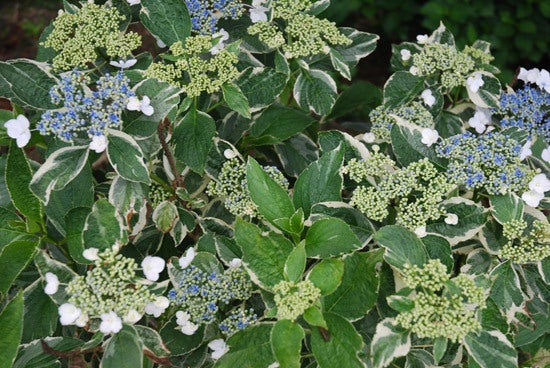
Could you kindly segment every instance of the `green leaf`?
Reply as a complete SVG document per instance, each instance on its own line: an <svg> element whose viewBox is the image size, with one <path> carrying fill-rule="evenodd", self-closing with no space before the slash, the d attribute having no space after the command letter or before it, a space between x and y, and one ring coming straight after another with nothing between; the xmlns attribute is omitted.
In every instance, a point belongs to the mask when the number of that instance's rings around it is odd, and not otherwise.
<svg viewBox="0 0 550 368"><path fill-rule="evenodd" d="M24 224L21 221L21 220L16 213L0 206L0 251L7 245L13 241L31 236L26 232ZM17 226L18 223L21 226Z"/></svg>
<svg viewBox="0 0 550 368"><path fill-rule="evenodd" d="M23 323L23 312L24 308L23 293L19 292L5 307L0 315L0 326L2 326L2 334L0 334L0 367L12 367L12 365L15 360L22 335Z"/></svg>
<svg viewBox="0 0 550 368"><path fill-rule="evenodd" d="M294 136L282 143L274 146L274 150L283 166L285 173L290 176L296 177L312 162L318 159L317 144L304 134L299 134Z"/></svg>
<svg viewBox="0 0 550 368"><path fill-rule="evenodd" d="M489 197L490 202L491 206L491 211L492 215L498 223L502 224L516 220L521 220L523 216L524 205L523 204L523 200L513 193L511 193L504 195L493 195Z"/></svg>
<svg viewBox="0 0 550 368"><path fill-rule="evenodd" d="M275 69L264 67L249 67L242 72L236 83L246 97L250 105L251 111L257 111L274 103L276 99L283 91L288 80L288 75L285 73L277 71Z"/></svg>
<svg viewBox="0 0 550 368"><path fill-rule="evenodd" d="M445 218L441 218L436 222L427 225L426 230L430 233L436 233L448 240L453 245L470 239L476 235L486 223L488 216L488 212L485 208L470 200L460 197L455 197L443 202L442 203L446 212L450 214L455 214L458 218L458 223L453 225L445 223Z"/></svg>
<svg viewBox="0 0 550 368"><path fill-rule="evenodd" d="M390 134L392 147L397 159L402 166L407 166L424 158L428 158L431 162L440 168L445 169L447 165L447 161L437 156L434 146L429 147L421 142L422 136L420 129L414 125L405 123L399 124L393 124Z"/></svg>
<svg viewBox="0 0 550 368"><path fill-rule="evenodd" d="M166 82L160 81L155 78L146 78L140 73L140 81L135 87L136 96L147 96L151 99L150 104L154 109L154 113L150 116L145 115L140 111L127 111L123 114L124 124L124 131L137 139L140 137L149 137L157 133L158 124L168 116L173 120L180 100L181 89Z"/></svg>
<svg viewBox="0 0 550 368"><path fill-rule="evenodd" d="M305 217L309 216L312 206L320 202L341 201L342 199L341 193L343 180L340 171L344 156L344 150L339 147L322 155L320 159L312 163L301 173L296 182L294 188L293 201L296 208L303 208Z"/></svg>
<svg viewBox="0 0 550 368"><path fill-rule="evenodd" d="M6 161L5 178L6 185L11 198L14 205L21 214L27 218L38 223L43 223L43 208L39 200L29 189L29 184L32 178L33 174L32 170L23 150L17 147L14 140L12 139Z"/></svg>
<svg viewBox="0 0 550 368"><path fill-rule="evenodd" d="M464 340L464 344L470 356L478 363L481 368L492 368L496 367L509 368L514 368L518 367L518 361L517 352L512 344L502 332L496 330L490 331L482 330L477 333L471 333L465 336Z"/></svg>
<svg viewBox="0 0 550 368"><path fill-rule="evenodd" d="M320 368L330 368L339 367L344 368L365 367L364 363L358 358L358 354L361 350L363 346L363 341L351 323L336 314L328 313L324 315L328 328L328 341L327 336L323 336L318 328L311 329L311 348L314 356Z"/></svg>
<svg viewBox="0 0 550 368"><path fill-rule="evenodd" d="M313 266L307 275L306 279L310 280L321 292L322 297L332 294L340 285L344 274L344 262L338 258L332 258L330 259L325 259Z"/></svg>
<svg viewBox="0 0 550 368"><path fill-rule="evenodd" d="M239 331L227 339L226 343L230 350L214 363L214 368L250 368L267 367L276 360L272 351L271 344L271 331L274 324L260 323Z"/></svg>
<svg viewBox="0 0 550 368"><path fill-rule="evenodd" d="M287 139L301 132L306 128L315 122L315 119L302 111L289 107L277 105L272 105L265 109L255 120L250 130L250 140L252 144L274 144Z"/></svg>
<svg viewBox="0 0 550 368"><path fill-rule="evenodd" d="M271 332L271 346L275 357L280 367L296 368L300 368L300 364L302 341L305 337L305 333L302 327L298 324L289 320L280 320L275 323Z"/></svg>
<svg viewBox="0 0 550 368"><path fill-rule="evenodd" d="M519 276L514 268L514 265L509 261L502 263L493 269L490 276L494 279L490 294L491 299L497 304L500 309L511 315L508 317L513 317L515 312L520 310L518 309L523 306L526 299L521 289Z"/></svg>
<svg viewBox="0 0 550 368"><path fill-rule="evenodd" d="M190 36L191 32L191 20L184 1L182 0L143 0L141 3L140 19L143 24L151 33L159 38L165 44L169 46L178 41L184 42L186 38Z"/></svg>
<svg viewBox="0 0 550 368"><path fill-rule="evenodd" d="M139 337L142 342L144 349L155 355L155 357L164 357L169 356L170 352L164 344L160 335L157 331L149 327L144 326L140 325L133 325Z"/></svg>
<svg viewBox="0 0 550 368"><path fill-rule="evenodd" d="M416 76L406 71L397 71L385 82L383 93L383 103L386 108L395 108L404 105L411 101L424 90L424 79L418 76Z"/></svg>
<svg viewBox="0 0 550 368"><path fill-rule="evenodd" d="M362 116L368 115L369 111L382 103L382 92L379 87L369 82L363 81L354 81L354 83L348 86L340 93L328 118L333 119L342 117L352 113L356 110Z"/></svg>
<svg viewBox="0 0 550 368"><path fill-rule="evenodd" d="M377 299L380 282L380 278L377 271L378 265L382 260L383 253L380 249L368 252L356 252L344 258L344 273L340 285L336 291L324 298L325 311L335 313L349 320L355 320L361 318L366 315L371 308L375 305Z"/></svg>
<svg viewBox="0 0 550 368"><path fill-rule="evenodd" d="M374 368L381 368L386 367L396 358L407 355L411 348L410 334L409 331L395 325L393 319L386 318L377 324L375 334L372 341L370 349Z"/></svg>
<svg viewBox="0 0 550 368"><path fill-rule="evenodd" d="M81 264L88 264L91 262L83 257L83 251L85 250L82 233L88 217L91 212L91 207L77 207L72 209L67 213L65 221L67 225L66 232L66 241L69 253L72 259Z"/></svg>
<svg viewBox="0 0 550 368"><path fill-rule="evenodd" d="M0 279L0 299L3 299L6 295L13 283L30 262L33 258L34 253L38 243L35 241L20 240L22 241L15 241L4 247L0 255L0 270L2 270L2 276Z"/></svg>
<svg viewBox="0 0 550 368"><path fill-rule="evenodd" d="M107 340L104 346L104 352L102 360L101 358L100 368L131 368L142 367L143 363L143 348L142 343L134 327L123 323L122 329Z"/></svg>
<svg viewBox="0 0 550 368"><path fill-rule="evenodd" d="M107 154L109 161L116 172L122 177L127 180L135 182L141 182L146 184L150 184L149 172L144 161L144 156L142 150L132 136L121 131L112 129L108 129L108 139Z"/></svg>
<svg viewBox="0 0 550 368"><path fill-rule="evenodd" d="M247 118L251 118L250 106L246 97L241 90L236 84L230 83L226 83L222 85L222 90L225 101L230 109L236 111L242 116Z"/></svg>
<svg viewBox="0 0 550 368"><path fill-rule="evenodd" d="M308 257L328 258L333 256L350 253L362 247L362 245L357 237L353 232L348 224L337 218L323 218L313 223L306 235L306 253Z"/></svg>
<svg viewBox="0 0 550 368"><path fill-rule="evenodd" d="M442 337L437 337L439 338L434 339L433 353L434 359L434 363L438 365L439 362L443 357L448 345L448 341L447 339Z"/></svg>
<svg viewBox="0 0 550 368"><path fill-rule="evenodd" d="M293 94L295 99L302 109L309 111L310 110L319 115L325 115L329 114L336 100L337 94L337 89L336 84L330 75L323 71L315 69L306 70L302 69L295 83L293 90Z"/></svg>
<svg viewBox="0 0 550 368"><path fill-rule="evenodd" d="M159 332L165 345L170 351L172 355L177 355L188 354L198 348L202 343L204 336L204 326L202 326L192 335L188 335L184 334L176 323L175 318L173 318L170 322L164 325Z"/></svg>
<svg viewBox="0 0 550 368"><path fill-rule="evenodd" d="M332 65L335 70L339 72L341 76L342 76L348 80L351 80L350 66L346 63L342 54L336 50L335 49L331 49L329 54Z"/></svg>
<svg viewBox="0 0 550 368"><path fill-rule="evenodd" d="M258 207L259 213L265 217L268 221L272 222L277 219L289 219L295 212L294 207L286 191L265 172L255 159L250 156L247 163L247 183L251 198ZM282 226L283 230L290 230L289 226Z"/></svg>
<svg viewBox="0 0 550 368"><path fill-rule="evenodd" d="M292 251L289 255L285 263L284 272L286 278L290 281L297 282L301 280L306 264L306 257L305 246L303 242L300 242Z"/></svg>
<svg viewBox="0 0 550 368"><path fill-rule="evenodd" d="M341 27L340 26L339 31L352 41L352 45L339 45L333 48L336 50L342 55L344 61L347 62L350 67L353 67L358 61L372 53L376 48L377 43L379 36L375 34L359 31L353 28Z"/></svg>
<svg viewBox="0 0 550 368"><path fill-rule="evenodd" d="M26 343L45 336L50 336L54 334L57 326L59 317L57 304L44 292L44 286L41 279L38 279L24 290L24 313L23 324L22 343Z"/></svg>
<svg viewBox="0 0 550 368"><path fill-rule="evenodd" d="M213 139L216 132L216 128L215 123L211 116L192 107L180 122L176 123L174 128L172 141L176 142L175 156L182 161L194 171L201 175L204 171L208 154L213 146Z"/></svg>
<svg viewBox="0 0 550 368"><path fill-rule="evenodd" d="M0 95L13 101L13 102L26 108L38 110L55 109L56 105L51 102L49 91L58 82L52 74L48 64L26 59L16 59L5 62L0 60Z"/></svg>
<svg viewBox="0 0 550 368"><path fill-rule="evenodd" d="M60 149L51 154L42 165L35 173L30 183L30 188L32 192L46 204L49 202L50 195L53 190L61 190L79 174L84 167L87 161L89 152L88 146L69 146Z"/></svg>
<svg viewBox="0 0 550 368"><path fill-rule="evenodd" d="M480 73L484 84L479 88L477 92L473 92L470 88L466 88L468 95L469 99L478 107L485 108L499 108L499 102L502 90L500 80L490 73L485 71L475 73Z"/></svg>
<svg viewBox="0 0 550 368"><path fill-rule="evenodd" d="M43 344L59 352L70 352L80 347L83 347L83 341L70 337L46 337L39 340L35 340L28 344L22 345L15 363L12 368L56 368L61 367L61 363L59 362L59 358L51 354L44 352Z"/></svg>
<svg viewBox="0 0 550 368"><path fill-rule="evenodd" d="M423 243L415 234L405 228L398 225L387 225L378 230L374 235L375 241L385 248L384 258L386 262L398 269L402 269L406 264L415 265L422 267L427 259L427 252Z"/></svg>
<svg viewBox="0 0 550 368"><path fill-rule="evenodd" d="M294 248L291 242L282 235L273 232L265 233L254 224L248 223L237 217L235 225L235 239L242 250L243 256L242 260L245 267L249 272L253 281L265 289L270 289L284 279L284 271L286 262L290 254Z"/></svg>
<svg viewBox="0 0 550 368"><path fill-rule="evenodd" d="M156 207L153 213L152 218L158 230L164 233L171 231L174 226L179 218L178 210L174 203L169 201L163 201Z"/></svg>
<svg viewBox="0 0 550 368"><path fill-rule="evenodd" d="M422 242L425 246L425 248L430 259L439 259L447 268L447 272L451 273L454 267L454 259L453 257L450 243L444 238L440 236L428 234L421 239Z"/></svg>
<svg viewBox="0 0 550 368"><path fill-rule="evenodd" d="M92 212L88 216L82 234L84 246L86 248L94 247L100 250L110 249L115 243L126 243L126 232L122 226L121 221L117 215L115 207L105 199L100 199L95 202L92 208Z"/></svg>
<svg viewBox="0 0 550 368"><path fill-rule="evenodd" d="M328 329L328 327L321 311L318 307L314 306L310 307L304 311L303 316L306 322L312 326L316 326L321 327L325 329Z"/></svg>
<svg viewBox="0 0 550 368"><path fill-rule="evenodd" d="M48 219L60 234L66 236L67 232L71 226L72 218L68 216L70 211L75 208L82 207L86 207L91 208L94 201L94 193L92 169L90 164L86 163L79 174L61 190L52 191L47 205L45 208L45 213Z"/></svg>

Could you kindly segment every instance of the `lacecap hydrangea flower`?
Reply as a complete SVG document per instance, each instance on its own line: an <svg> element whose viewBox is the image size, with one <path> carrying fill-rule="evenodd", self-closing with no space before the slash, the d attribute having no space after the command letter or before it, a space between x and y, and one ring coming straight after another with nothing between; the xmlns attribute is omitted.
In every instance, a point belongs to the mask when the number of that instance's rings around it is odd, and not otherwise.
<svg viewBox="0 0 550 368"><path fill-rule="evenodd" d="M515 263L519 264L539 262L550 255L550 223L539 220L535 220L529 228L526 220L512 220L503 224L503 234L509 240L502 248L500 252L501 256Z"/></svg>
<svg viewBox="0 0 550 368"><path fill-rule="evenodd" d="M238 19L244 12L245 8L241 0L184 0L191 17L192 30L197 33L202 34L208 34L212 35L218 31L218 23L220 19Z"/></svg>
<svg viewBox="0 0 550 368"><path fill-rule="evenodd" d="M275 294L274 299L277 309L277 319L287 319L294 321L305 312L305 310L311 307L317 302L321 295L321 291L309 280L299 281L300 282L282 281L273 287L273 291Z"/></svg>

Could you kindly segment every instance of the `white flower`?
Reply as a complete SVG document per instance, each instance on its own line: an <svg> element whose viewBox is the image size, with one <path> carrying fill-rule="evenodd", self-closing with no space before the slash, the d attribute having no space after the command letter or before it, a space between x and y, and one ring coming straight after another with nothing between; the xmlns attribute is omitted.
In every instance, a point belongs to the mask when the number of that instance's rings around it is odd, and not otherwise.
<svg viewBox="0 0 550 368"><path fill-rule="evenodd" d="M229 36L229 34L223 28L219 30L219 32L213 34L212 37L213 39L218 38L217 44L215 45L209 50L212 55L215 55L224 49L225 45L224 41L228 40Z"/></svg>
<svg viewBox="0 0 550 368"><path fill-rule="evenodd" d="M427 128L423 128L421 132L422 136L421 142L426 145L429 146L433 145L438 140L439 136L439 135L438 131L433 129Z"/></svg>
<svg viewBox="0 0 550 368"><path fill-rule="evenodd" d="M58 313L60 317L60 323L63 325L69 325L74 324L76 320L80 317L82 313L81 310L72 304L68 303L65 303L58 307Z"/></svg>
<svg viewBox="0 0 550 368"><path fill-rule="evenodd" d="M413 75L418 75L419 71L419 68L415 66L411 66L409 69L409 72Z"/></svg>
<svg viewBox="0 0 550 368"><path fill-rule="evenodd" d="M415 234L420 238L425 237L427 234L426 230L426 226L418 226L414 231Z"/></svg>
<svg viewBox="0 0 550 368"><path fill-rule="evenodd" d="M142 0L127 0L127 1L130 6L140 4L140 1Z"/></svg>
<svg viewBox="0 0 550 368"><path fill-rule="evenodd" d="M229 349L223 339L216 339L211 341L208 345L209 348L213 350L212 355L212 359L215 360L219 359L222 356L226 353Z"/></svg>
<svg viewBox="0 0 550 368"><path fill-rule="evenodd" d="M466 83L468 89L474 93L477 93L480 87L484 85L484 82L482 78L482 74L478 72L476 72L471 76L467 78Z"/></svg>
<svg viewBox="0 0 550 368"><path fill-rule="evenodd" d="M406 49L401 49L403 50L400 50L401 59L404 61L406 61L410 59L411 58L411 54L410 50Z"/></svg>
<svg viewBox="0 0 550 368"><path fill-rule="evenodd" d="M83 251L83 257L88 260L93 261L100 259L98 255L99 249L92 247L93 248L88 248Z"/></svg>
<svg viewBox="0 0 550 368"><path fill-rule="evenodd" d="M242 260L238 258L234 258L230 261L229 266L231 268L236 268L241 267L242 263Z"/></svg>
<svg viewBox="0 0 550 368"><path fill-rule="evenodd" d="M224 150L223 154L226 159L231 159L237 156L238 155L234 152L235 151L231 149L228 149Z"/></svg>
<svg viewBox="0 0 550 368"><path fill-rule="evenodd" d="M269 10L266 7L262 6L265 2L265 0L253 0L252 5L250 9L250 18L253 24L262 21L268 21L266 12Z"/></svg>
<svg viewBox="0 0 550 368"><path fill-rule="evenodd" d="M190 316L187 312L179 311L176 314L176 318L177 318L176 322L181 328L182 333L186 335L193 335L199 327L198 325L191 322L190 320Z"/></svg>
<svg viewBox="0 0 550 368"><path fill-rule="evenodd" d="M56 293L58 289L59 285L59 281L58 277L54 274L48 271L45 275L46 287L45 285L44 291L46 294L51 295Z"/></svg>
<svg viewBox="0 0 550 368"><path fill-rule="evenodd" d="M542 199L544 198L544 194L531 190L523 193L521 198L523 199L526 204L532 207L537 207Z"/></svg>
<svg viewBox="0 0 550 368"><path fill-rule="evenodd" d="M427 34L423 34L421 35L417 35L416 37L417 43L422 44L424 44L428 42L429 38Z"/></svg>
<svg viewBox="0 0 550 368"><path fill-rule="evenodd" d="M538 193L543 194L548 191L550 191L550 181L546 176L546 175L541 173L534 176L532 180L529 183L529 189Z"/></svg>
<svg viewBox="0 0 550 368"><path fill-rule="evenodd" d="M83 313L76 319L77 320L73 323L78 327L84 327L88 323L89 319L88 315Z"/></svg>
<svg viewBox="0 0 550 368"><path fill-rule="evenodd" d="M137 59L133 59L125 60L121 59L117 61L112 61L111 60L110 65L123 69L129 68L136 64L137 63ZM140 0L137 0L137 3L138 5ZM132 5L134 4L129 4Z"/></svg>
<svg viewBox="0 0 550 368"><path fill-rule="evenodd" d="M133 324L137 322L142 318L142 313L141 315L138 311L134 309L130 309L124 317L123 319L125 323Z"/></svg>
<svg viewBox="0 0 550 368"><path fill-rule="evenodd" d="M425 89L421 94L421 98L422 98L424 103L429 107L433 106L435 104L436 100L432 93L433 92L429 89Z"/></svg>
<svg viewBox="0 0 550 368"><path fill-rule="evenodd" d="M477 107L473 117L468 120L469 126L475 129L478 134L480 134L484 132L486 128L486 125L489 125L491 120L491 113L490 109L482 108Z"/></svg>
<svg viewBox="0 0 550 368"><path fill-rule="evenodd" d="M541 158L547 162L549 162L550 164L550 146L541 151Z"/></svg>
<svg viewBox="0 0 550 368"><path fill-rule="evenodd" d="M185 255L180 258L178 262L181 268L183 269L189 266L193 260L195 256L195 252L194 248L190 248L186 251Z"/></svg>
<svg viewBox="0 0 550 368"><path fill-rule="evenodd" d="M167 45L159 38L155 36L153 37L155 37L157 46L161 48L165 48Z"/></svg>
<svg viewBox="0 0 550 368"><path fill-rule="evenodd" d="M518 75L518 79L521 80L526 83L536 83L537 79L538 79L540 74L540 70L538 68L534 68L529 70L527 70L524 68L520 68L520 71Z"/></svg>
<svg viewBox="0 0 550 368"><path fill-rule="evenodd" d="M522 161L529 156L532 155L532 151L531 150L532 143L529 139L522 147L519 155L519 159Z"/></svg>
<svg viewBox="0 0 550 368"><path fill-rule="evenodd" d="M458 217L456 214L452 213L448 213L444 221L445 221L445 223L450 225L454 225L458 224Z"/></svg>
<svg viewBox="0 0 550 368"><path fill-rule="evenodd" d="M21 148L25 146L29 141L31 137L30 129L29 128L30 124L28 119L22 115L18 115L16 119L11 119L4 123L4 127L7 129L7 133L10 138L16 139L17 146Z"/></svg>
<svg viewBox="0 0 550 368"><path fill-rule="evenodd" d="M93 135L92 140L89 144L89 149L93 150L97 153L100 153L104 151L107 147L108 143L107 139L105 135L99 135L101 136Z"/></svg>
<svg viewBox="0 0 550 368"><path fill-rule="evenodd" d="M367 143L372 143L374 142L376 138L375 134L371 132L366 132L368 133L364 133L362 137L362 140Z"/></svg>
<svg viewBox="0 0 550 368"><path fill-rule="evenodd" d="M154 109L150 104L150 98L147 96L143 96L143 99L140 101L137 97L133 96L129 98L129 101L127 105L127 109L131 111L140 111L145 114L145 115L150 116L154 113Z"/></svg>
<svg viewBox="0 0 550 368"><path fill-rule="evenodd" d="M544 90L548 93L550 93L550 74L547 70L543 69L542 69L539 74L536 80L536 83L539 87L540 88Z"/></svg>
<svg viewBox="0 0 550 368"><path fill-rule="evenodd" d="M149 303L145 306L145 313L152 315L155 317L159 317L166 309L169 305L169 299L163 296L158 296L153 302Z"/></svg>
<svg viewBox="0 0 550 368"><path fill-rule="evenodd" d="M100 324L99 329L102 333L107 334L115 333L119 332L122 328L122 321L120 317L113 311L107 313L101 314L100 318L102 320Z"/></svg>
<svg viewBox="0 0 550 368"><path fill-rule="evenodd" d="M157 281L159 278L159 274L163 271L165 266L165 262L162 258L155 256L146 256L141 263L141 267L146 278L151 281Z"/></svg>

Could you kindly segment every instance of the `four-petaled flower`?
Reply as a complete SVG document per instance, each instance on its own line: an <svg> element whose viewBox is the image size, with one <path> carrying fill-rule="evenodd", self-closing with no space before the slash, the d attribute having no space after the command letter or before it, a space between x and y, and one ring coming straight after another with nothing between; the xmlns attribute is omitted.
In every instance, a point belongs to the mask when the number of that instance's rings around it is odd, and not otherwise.
<svg viewBox="0 0 550 368"><path fill-rule="evenodd" d="M436 143L439 138L439 134L437 130L428 128L423 128L421 132L422 136L421 142L426 145L429 146L434 145L432 144Z"/></svg>
<svg viewBox="0 0 550 368"><path fill-rule="evenodd" d="M433 106L435 104L436 100L432 93L433 92L429 89L425 89L421 94L421 98L422 98L424 103L429 107Z"/></svg>
<svg viewBox="0 0 550 368"><path fill-rule="evenodd" d="M140 111L144 114L148 116L152 116L154 112L154 108L150 105L150 98L147 96L143 96L143 98L140 102L139 98L133 96L129 98L129 100L127 104L127 109L131 111Z"/></svg>
<svg viewBox="0 0 550 368"><path fill-rule="evenodd" d="M98 256L99 250L98 248L90 247L92 248L88 248L83 251L83 257L88 260L93 261L98 260L99 258L99 254Z"/></svg>
<svg viewBox="0 0 550 368"><path fill-rule="evenodd" d="M199 327L200 326L190 321L191 317L189 313L181 311L177 311L179 312L176 312L176 318L177 318L176 322L178 326L180 326L182 332L186 335L192 335L196 332Z"/></svg>
<svg viewBox="0 0 550 368"><path fill-rule="evenodd" d="M91 142L89 144L89 149L93 150L97 153L100 153L104 151L107 147L108 143L107 139L105 135L94 135L92 138Z"/></svg>
<svg viewBox="0 0 550 368"><path fill-rule="evenodd" d="M250 18L252 23L263 22L261 21L265 22L268 21L266 11L267 13L268 9L262 5L264 4L266 0L253 0L252 5L250 9Z"/></svg>
<svg viewBox="0 0 550 368"><path fill-rule="evenodd" d="M412 55L410 51L411 50L405 49L401 49L403 50L400 50L401 59L404 61L406 61L410 59Z"/></svg>
<svg viewBox="0 0 550 368"><path fill-rule="evenodd" d="M152 302L147 304L144 309L145 313L152 315L155 317L159 317L168 307L170 303L169 299L163 296L159 296Z"/></svg>
<svg viewBox="0 0 550 368"><path fill-rule="evenodd" d="M58 307L58 313L60 317L60 323L63 325L71 325L75 323L82 313L81 309L78 308L72 304L68 303L65 303Z"/></svg>
<svg viewBox="0 0 550 368"><path fill-rule="evenodd" d="M159 274L163 271L165 266L165 262L162 258L155 256L146 256L141 263L142 268L146 278L151 281L157 281L159 278Z"/></svg>
<svg viewBox="0 0 550 368"><path fill-rule="evenodd" d="M118 333L122 328L122 320L113 310L108 313L104 313L100 315L101 321L99 328L100 331L105 334Z"/></svg>
<svg viewBox="0 0 550 368"><path fill-rule="evenodd" d="M528 186L530 190L523 193L522 198L526 204L532 207L537 207L542 199L545 197L545 192L550 191L550 181L545 174L542 173L535 175L529 183Z"/></svg>
<svg viewBox="0 0 550 368"><path fill-rule="evenodd" d="M29 128L30 124L28 119L22 115L18 115L16 119L11 119L4 123L4 127L7 129L7 133L10 138L16 139L17 146L21 148L25 146L29 141L31 137L30 129Z"/></svg>
<svg viewBox="0 0 550 368"><path fill-rule="evenodd" d="M468 120L469 126L475 129L478 134L484 133L486 126L490 124L491 118L491 113L490 109L482 108L477 107L474 116Z"/></svg>
<svg viewBox="0 0 550 368"><path fill-rule="evenodd" d="M484 86L484 80L483 82L482 74L478 72L476 72L471 76L467 78L466 83L468 89L474 93L477 93L480 87Z"/></svg>
<svg viewBox="0 0 550 368"><path fill-rule="evenodd" d="M117 61L111 61L109 64L115 67L117 67L123 69L129 68L136 64L137 63L137 59L129 59L127 60L121 59ZM139 2L139 0L138 0L138 4Z"/></svg>
<svg viewBox="0 0 550 368"><path fill-rule="evenodd" d="M220 358L227 352L229 351L229 349L223 339L216 339L211 341L208 345L209 348L213 350L212 355L212 360L216 360Z"/></svg>

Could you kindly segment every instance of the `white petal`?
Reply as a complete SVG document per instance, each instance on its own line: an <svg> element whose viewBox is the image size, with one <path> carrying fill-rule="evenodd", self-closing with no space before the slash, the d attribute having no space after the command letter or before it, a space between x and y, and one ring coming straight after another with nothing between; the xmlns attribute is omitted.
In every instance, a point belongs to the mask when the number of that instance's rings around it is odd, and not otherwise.
<svg viewBox="0 0 550 368"><path fill-rule="evenodd" d="M81 327L85 327L89 320L89 318L87 314L81 314L76 320L74 323L76 326Z"/></svg>
<svg viewBox="0 0 550 368"><path fill-rule="evenodd" d="M142 114L143 112L146 116L150 116L154 114L154 108L150 105L144 105L146 106L142 106L141 108Z"/></svg>
<svg viewBox="0 0 550 368"><path fill-rule="evenodd" d="M60 317L60 323L63 325L70 325L74 323L80 316L81 314L81 310L75 306L69 303L65 303L58 307L58 313Z"/></svg>
<svg viewBox="0 0 550 368"><path fill-rule="evenodd" d="M137 311L134 309L130 309L124 318L124 322L131 324L133 324L137 322L142 318L142 314L141 314Z"/></svg>
<svg viewBox="0 0 550 368"><path fill-rule="evenodd" d="M118 61L110 61L109 64L113 66L118 68L122 68L124 63L123 59Z"/></svg>
<svg viewBox="0 0 550 368"><path fill-rule="evenodd" d="M242 260L238 258L233 258L230 262L229 264L230 268L237 268L241 266L242 264Z"/></svg>
<svg viewBox="0 0 550 368"><path fill-rule="evenodd" d="M448 224L450 225L454 225L458 224L458 217L457 215L453 213L448 213L444 221Z"/></svg>
<svg viewBox="0 0 550 368"><path fill-rule="evenodd" d="M262 6L258 6L250 9L250 18L252 23L263 22L261 21L265 22L269 19L267 19L267 15L266 13L268 9Z"/></svg>
<svg viewBox="0 0 550 368"><path fill-rule="evenodd" d="M16 138L16 143L19 148L21 148L25 146L29 141L31 137L31 135L30 131L26 130L28 131L24 132L17 137Z"/></svg>
<svg viewBox="0 0 550 368"><path fill-rule="evenodd" d="M401 59L404 61L406 61L410 59L411 58L411 54L410 50L406 49L401 49L403 50L400 50Z"/></svg>
<svg viewBox="0 0 550 368"><path fill-rule="evenodd" d="M162 258L154 256L148 256L141 262L141 266L145 275L148 280L152 281L156 281L159 279L159 275L163 270L165 266L165 262Z"/></svg>
<svg viewBox="0 0 550 368"><path fill-rule="evenodd" d="M526 204L532 207L537 207L542 199L544 198L544 194L540 193L530 190L530 191L523 193L521 198L523 199Z"/></svg>
<svg viewBox="0 0 550 368"><path fill-rule="evenodd" d="M432 93L432 92L430 89L426 89L421 93L421 97L426 105L429 107L430 107L434 105L436 100Z"/></svg>
<svg viewBox="0 0 550 368"><path fill-rule="evenodd" d="M224 340L222 339L215 339L208 344L208 347L213 350L212 355L212 359L216 360L220 358L222 356L229 350Z"/></svg>
<svg viewBox="0 0 550 368"><path fill-rule="evenodd" d="M118 315L113 311L107 313L101 314L101 318L102 322L100 323L99 330L105 334L115 333L119 332L122 328L122 321Z"/></svg>
<svg viewBox="0 0 550 368"><path fill-rule="evenodd" d="M532 153L531 149L532 143L531 141L527 141L522 147L519 156L520 161L522 161L529 156L533 154Z"/></svg>
<svg viewBox="0 0 550 368"><path fill-rule="evenodd" d="M376 139L376 138L375 134L371 132L368 132L363 134L362 140L367 143L373 143Z"/></svg>
<svg viewBox="0 0 550 368"><path fill-rule="evenodd" d="M59 283L58 277L54 274L48 271L45 275L46 286L45 286L44 290L46 294L51 295L55 294L58 291Z"/></svg>
<svg viewBox="0 0 550 368"><path fill-rule="evenodd" d="M424 128L421 132L422 136L421 142L426 145L429 146L433 145L438 140L439 136L439 134L437 130L432 129L428 128Z"/></svg>
<svg viewBox="0 0 550 368"><path fill-rule="evenodd" d="M229 160L237 156L237 154L233 151L235 150L229 149L225 149L223 153L224 157Z"/></svg>
<svg viewBox="0 0 550 368"><path fill-rule="evenodd" d="M530 181L529 185L529 189L538 193L544 194L545 192L550 191L550 181L546 176L546 175L541 173L534 176L532 180Z"/></svg>
<svg viewBox="0 0 550 368"><path fill-rule="evenodd" d="M91 261L94 261L99 259L99 257L98 255L99 249L95 248L91 247L93 248L88 248L83 251L83 257Z"/></svg>
<svg viewBox="0 0 550 368"><path fill-rule="evenodd" d="M181 331L186 335L192 335L197 331L199 327L198 325L191 322L187 322L187 323L181 326Z"/></svg>
<svg viewBox="0 0 550 368"><path fill-rule="evenodd" d="M424 44L428 42L429 38L427 34L423 34L421 35L417 35L416 37L417 43L422 44Z"/></svg>
<svg viewBox="0 0 550 368"><path fill-rule="evenodd" d="M427 235L426 228L425 226L420 226L414 230L414 233L420 238L421 238Z"/></svg>
<svg viewBox="0 0 550 368"><path fill-rule="evenodd" d="M102 152L107 148L108 142L106 136L102 135L100 136L94 136L93 135L92 140L89 144L89 149L93 150L97 153L101 153Z"/></svg>
<svg viewBox="0 0 550 368"><path fill-rule="evenodd" d="M550 163L550 146L541 151L541 158L547 162Z"/></svg>
<svg viewBox="0 0 550 368"><path fill-rule="evenodd" d="M127 109L131 111L139 111L141 108L141 103L139 99L137 97L133 96L131 97L130 97L128 102L127 105Z"/></svg>

